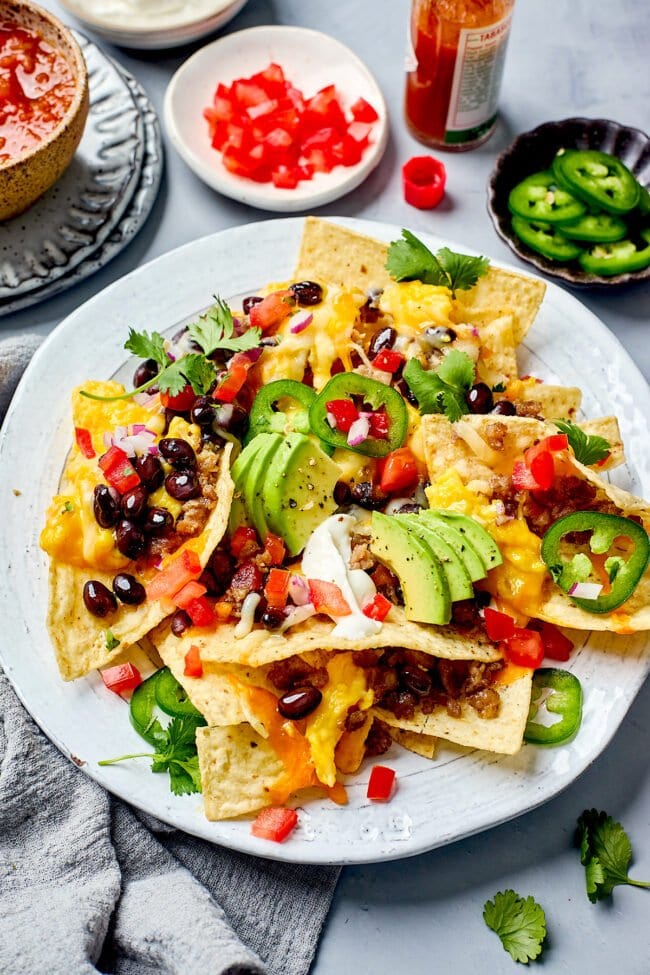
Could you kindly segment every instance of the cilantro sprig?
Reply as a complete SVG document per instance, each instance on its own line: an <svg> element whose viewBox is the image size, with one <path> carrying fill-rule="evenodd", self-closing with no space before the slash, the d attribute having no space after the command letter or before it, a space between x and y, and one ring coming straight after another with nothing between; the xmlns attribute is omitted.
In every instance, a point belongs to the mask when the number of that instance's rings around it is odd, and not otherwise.
<svg viewBox="0 0 650 975"><path fill-rule="evenodd" d="M531 895L524 899L513 890L509 889L495 894L493 901L488 900L484 906L483 917L488 927L498 935L505 950L510 954L514 961L526 964L538 957L542 950L542 945L546 935L546 920L544 911Z"/></svg>
<svg viewBox="0 0 650 975"><path fill-rule="evenodd" d="M437 370L425 370L418 359L410 358L404 370L403 376L417 400L421 414L437 413L446 415L451 422L455 422L470 411L465 396L475 382L475 365L467 354L459 350L452 349L445 355Z"/></svg>
<svg viewBox="0 0 650 975"><path fill-rule="evenodd" d="M621 824L617 822L605 812L592 809L585 810L579 818L577 825L576 840L580 848L580 858L585 870L586 889L589 900L593 903L610 896L615 886L628 885L643 888L650 888L650 883L631 879L628 872L632 857L632 849L630 841Z"/></svg>
<svg viewBox="0 0 650 975"><path fill-rule="evenodd" d="M137 332L131 327L124 348L140 358L154 360L159 368L157 374L150 380L129 392L108 397L96 395L83 390L81 394L88 398L103 401L113 401L131 398L155 385L162 392L176 397L189 383L197 395L205 395L217 378L217 367L209 357L218 350L233 352L242 352L258 347L262 331L258 328L249 328L238 336L235 331L233 316L227 304L217 295L214 304L195 322L188 326L189 337L201 348L202 352L190 352L175 361L166 350L164 337L158 332Z"/></svg>
<svg viewBox="0 0 650 975"><path fill-rule="evenodd" d="M180 795L201 792L201 783L195 739L197 720L191 717L174 717L166 729L159 725L156 729L156 752L127 754L116 758L102 760L98 762L101 767L136 758L150 758L152 762L151 770L155 773L169 772L170 788L175 795Z"/></svg>
<svg viewBox="0 0 650 975"><path fill-rule="evenodd" d="M567 435L569 444L572 448L577 461L587 466L592 465L607 458L613 445L605 438L597 435L588 435L578 425L567 419L556 419L552 422L561 432Z"/></svg>
<svg viewBox="0 0 650 975"><path fill-rule="evenodd" d="M410 280L419 280L427 284L444 286L450 289L454 298L457 290L466 290L474 286L480 277L487 273L490 261L486 258L457 253L446 247L439 249L435 254L409 230L402 229L402 239L392 242L389 247L386 268L391 276L397 281Z"/></svg>

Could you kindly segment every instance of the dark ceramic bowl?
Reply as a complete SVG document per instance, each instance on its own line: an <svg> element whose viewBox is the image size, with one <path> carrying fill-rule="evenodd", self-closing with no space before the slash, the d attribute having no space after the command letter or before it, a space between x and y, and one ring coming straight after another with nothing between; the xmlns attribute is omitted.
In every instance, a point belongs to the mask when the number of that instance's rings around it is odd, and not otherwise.
<svg viewBox="0 0 650 975"><path fill-rule="evenodd" d="M548 168L559 148L595 149L614 155L624 163L644 187L650 188L650 138L640 130L603 119L570 118L560 121L545 123L517 137L513 142L498 158L488 182L488 210L498 234L521 259L535 266L539 271L573 286L584 287L614 287L638 281L650 280L650 266L641 271L606 277L586 273L577 264L563 265L549 260L527 247L513 232L508 202L510 192L516 184L533 173Z"/></svg>

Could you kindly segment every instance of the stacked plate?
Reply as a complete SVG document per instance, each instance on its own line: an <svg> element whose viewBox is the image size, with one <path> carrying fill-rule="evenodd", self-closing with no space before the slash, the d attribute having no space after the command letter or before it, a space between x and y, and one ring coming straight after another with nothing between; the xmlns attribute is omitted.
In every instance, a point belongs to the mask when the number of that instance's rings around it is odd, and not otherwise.
<svg viewBox="0 0 650 975"><path fill-rule="evenodd" d="M161 135L157 116L145 92L136 80L84 36L77 34L88 68L91 106L83 138L71 165L54 187L24 214L0 224L0 317L41 301L70 287L101 268L127 245L146 221L159 189L163 163Z"/></svg>

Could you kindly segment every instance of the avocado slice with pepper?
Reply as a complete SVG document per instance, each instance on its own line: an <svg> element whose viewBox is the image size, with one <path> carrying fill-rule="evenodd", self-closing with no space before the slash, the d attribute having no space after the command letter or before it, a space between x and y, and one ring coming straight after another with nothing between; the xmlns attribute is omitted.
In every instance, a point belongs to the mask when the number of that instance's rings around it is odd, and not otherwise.
<svg viewBox="0 0 650 975"><path fill-rule="evenodd" d="M241 487L243 500L247 513L263 543L269 530L264 514L262 500L263 487L265 476L272 458L282 442L282 438L279 434L269 433L260 435L251 442L250 448L260 441L250 464L241 477Z"/></svg>
<svg viewBox="0 0 650 975"><path fill-rule="evenodd" d="M460 533L456 527L439 517L431 510L420 511L417 517L421 520L423 524L435 531L444 541L454 549L461 559L470 576L472 582L485 578L486 572L485 563L468 538Z"/></svg>
<svg viewBox="0 0 650 975"><path fill-rule="evenodd" d="M484 564L486 572L502 564L503 560L499 549L495 541L486 529L474 519L466 515L454 511L432 509L430 514L456 529L463 537L476 551Z"/></svg>
<svg viewBox="0 0 650 975"><path fill-rule="evenodd" d="M397 515L398 520L404 523L408 529L427 544L438 558L447 579L451 601L454 602L472 598L474 593L470 575L460 554L436 532L435 528L425 525L417 515Z"/></svg>

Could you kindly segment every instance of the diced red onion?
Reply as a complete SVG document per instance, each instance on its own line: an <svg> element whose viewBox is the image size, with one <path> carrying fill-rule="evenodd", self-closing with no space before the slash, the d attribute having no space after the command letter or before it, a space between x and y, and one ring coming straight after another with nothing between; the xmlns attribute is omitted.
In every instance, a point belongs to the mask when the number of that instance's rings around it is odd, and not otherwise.
<svg viewBox="0 0 650 975"><path fill-rule="evenodd" d="M239 318L233 317L233 330L235 335L240 336L246 331L248 327L246 323Z"/></svg>
<svg viewBox="0 0 650 975"><path fill-rule="evenodd" d="M303 606L310 602L310 595L308 583L303 576L291 573L289 584L289 594L291 598L296 606Z"/></svg>
<svg viewBox="0 0 650 975"><path fill-rule="evenodd" d="M603 588L603 584L584 582L575 582L569 590L569 595L589 600L596 600L600 594Z"/></svg>
<svg viewBox="0 0 650 975"><path fill-rule="evenodd" d="M348 435L347 442L349 446L357 446L366 441L369 435L370 427L370 422L368 416L361 416L351 424Z"/></svg>
<svg viewBox="0 0 650 975"><path fill-rule="evenodd" d="M337 429L337 422L336 418L334 414L328 411L326 414L326 418L328 423L332 429Z"/></svg>
<svg viewBox="0 0 650 975"><path fill-rule="evenodd" d="M253 364L257 362L262 354L262 348L256 347L237 354L243 359L245 359Z"/></svg>
<svg viewBox="0 0 650 975"><path fill-rule="evenodd" d="M479 339L480 335L478 328L474 327L472 327L471 331L473 336Z"/></svg>
<svg viewBox="0 0 650 975"><path fill-rule="evenodd" d="M136 404L140 406L147 407L151 405L158 397L158 393L149 393L145 391L143 392L133 395L133 399Z"/></svg>
<svg viewBox="0 0 650 975"><path fill-rule="evenodd" d="M234 414L234 406L231 404L225 404L216 409L215 416L216 424L221 427L227 428Z"/></svg>
<svg viewBox="0 0 650 975"><path fill-rule="evenodd" d="M294 323L290 327L290 332L293 334L298 334L305 330L313 321L313 314L309 313L305 317Z"/></svg>
<svg viewBox="0 0 650 975"><path fill-rule="evenodd" d="M115 446L124 451L128 457L133 457L147 452L151 452L151 448L155 446L156 433L148 428L143 424L135 424L129 428L122 426L117 427L113 433L104 433L103 442L107 448Z"/></svg>
<svg viewBox="0 0 650 975"><path fill-rule="evenodd" d="M290 627L303 622L315 614L316 612L314 605L310 603L304 605L298 606L289 613L284 621L279 628L279 632L283 632Z"/></svg>

